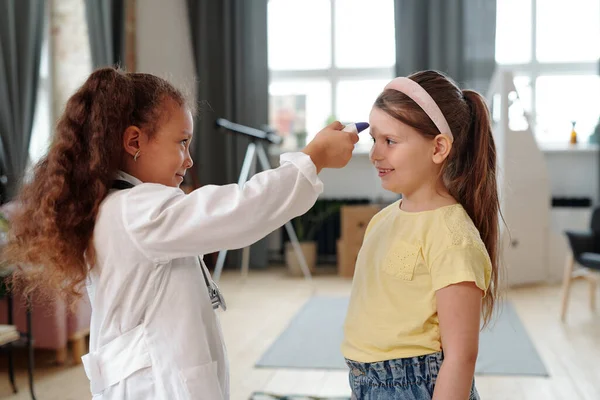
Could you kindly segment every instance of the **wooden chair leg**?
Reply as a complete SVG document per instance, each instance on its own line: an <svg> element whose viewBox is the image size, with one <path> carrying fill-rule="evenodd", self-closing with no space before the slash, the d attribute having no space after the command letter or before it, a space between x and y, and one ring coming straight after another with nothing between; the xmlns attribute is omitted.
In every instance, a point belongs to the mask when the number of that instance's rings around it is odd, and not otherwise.
<svg viewBox="0 0 600 400"><path fill-rule="evenodd" d="M56 350L56 363L59 365L64 365L66 361L67 357L67 348L65 347L61 348Z"/></svg>
<svg viewBox="0 0 600 400"><path fill-rule="evenodd" d="M12 348L7 351L9 351L8 356L8 363L9 379L14 394L18 393L18 391L15 380L14 365L14 359L13 350Z"/></svg>
<svg viewBox="0 0 600 400"><path fill-rule="evenodd" d="M574 258L572 253L569 253L566 260L564 272L562 294L561 319L563 321L565 321L568 302L572 280L572 276L574 265Z"/></svg>
<svg viewBox="0 0 600 400"><path fill-rule="evenodd" d="M597 284L597 280L595 276L590 276L588 280L590 285L589 287L590 293L590 307L591 311L595 311L596 305L596 298Z"/></svg>
<svg viewBox="0 0 600 400"><path fill-rule="evenodd" d="M72 343L73 361L73 365L78 365L82 363L81 357L85 355L86 353L86 341L85 336L82 335L82 336L75 338Z"/></svg>

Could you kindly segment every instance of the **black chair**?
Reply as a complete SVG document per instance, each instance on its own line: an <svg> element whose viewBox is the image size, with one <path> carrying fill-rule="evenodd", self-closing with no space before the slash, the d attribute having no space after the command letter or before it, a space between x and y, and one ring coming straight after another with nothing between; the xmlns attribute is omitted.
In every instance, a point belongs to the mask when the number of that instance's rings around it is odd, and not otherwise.
<svg viewBox="0 0 600 400"><path fill-rule="evenodd" d="M564 273L563 284L563 291L561 315L561 320L565 320L571 284L574 280L583 279L587 280L590 285L590 307L593 312L595 309L595 299L600 270L600 208L594 208L589 231L578 232L570 231L565 232L567 236L571 251L567 257Z"/></svg>

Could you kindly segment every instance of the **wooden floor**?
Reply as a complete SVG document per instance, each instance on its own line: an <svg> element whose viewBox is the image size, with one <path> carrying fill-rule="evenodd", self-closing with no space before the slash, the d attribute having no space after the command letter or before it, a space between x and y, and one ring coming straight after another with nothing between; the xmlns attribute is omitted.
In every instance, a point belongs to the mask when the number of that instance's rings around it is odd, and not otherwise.
<svg viewBox="0 0 600 400"><path fill-rule="evenodd" d="M254 364L284 329L289 321L312 294L349 294L350 281L332 276L317 276L310 285L299 278L288 277L282 268L268 271L253 271L244 283L238 273L224 273L221 285L226 297L229 309L220 315L230 360L232 400L246 400L253 391L268 391L285 394L297 393L328 396L349 395L346 372L338 372L255 369ZM566 324L559 322L560 286L545 286L513 289L509 295L550 374L549 378L515 377L477 377L477 385L483 400L519 400L523 399L558 400L600 400L600 314L590 312L587 286L581 282L574 285ZM53 400L90 399L88 383L81 367L53 367L49 354L37 353L36 390L38 400ZM19 395L11 395L5 367L0 371L4 376L0 381L0 399L28 399L25 362L20 360L18 375Z"/></svg>

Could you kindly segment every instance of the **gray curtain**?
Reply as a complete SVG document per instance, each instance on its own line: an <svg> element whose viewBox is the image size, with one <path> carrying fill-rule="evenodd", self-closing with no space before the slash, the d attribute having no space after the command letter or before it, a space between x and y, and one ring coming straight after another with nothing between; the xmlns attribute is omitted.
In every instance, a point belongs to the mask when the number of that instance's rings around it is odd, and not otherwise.
<svg viewBox="0 0 600 400"><path fill-rule="evenodd" d="M0 5L0 165L2 180L2 190L0 202L10 201L16 193L28 163L30 141L34 117L38 85L39 71L45 19L44 14L45 0L1 0Z"/></svg>
<svg viewBox="0 0 600 400"><path fill-rule="evenodd" d="M485 94L494 71L495 59L496 0L395 0L396 40L396 71L398 76L406 76L419 70L433 69L449 74L461 87L477 90Z"/></svg>
<svg viewBox="0 0 600 400"><path fill-rule="evenodd" d="M196 172L201 185L233 183L237 181L248 142L244 137L219 131L215 125L215 119L222 117L236 123L258 128L268 123L268 100L267 17L267 0L188 0L188 10L197 78L196 90L199 107L198 117L195 123L194 155ZM250 264L254 267L266 267L268 260L266 243L264 240L252 246ZM239 252L229 252L227 265L239 263Z"/></svg>
<svg viewBox="0 0 600 400"><path fill-rule="evenodd" d="M125 7L124 0L85 0L86 12L86 16L93 68L118 65L125 66L125 36L124 32L125 20Z"/></svg>

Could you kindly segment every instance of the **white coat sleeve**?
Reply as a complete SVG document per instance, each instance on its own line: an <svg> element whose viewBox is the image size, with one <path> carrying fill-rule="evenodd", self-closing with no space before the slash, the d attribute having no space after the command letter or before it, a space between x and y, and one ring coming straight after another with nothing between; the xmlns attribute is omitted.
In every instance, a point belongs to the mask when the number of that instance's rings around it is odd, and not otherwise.
<svg viewBox="0 0 600 400"><path fill-rule="evenodd" d="M125 226L133 240L147 257L158 262L176 258L205 254L227 249L243 248L256 242L297 216L304 214L313 206L324 187L317 175L316 168L309 156L301 152L281 154L280 167L256 174L241 187L235 184L221 186L209 185L197 189L186 196L180 189L154 184L141 184L128 191L123 197Z"/></svg>

